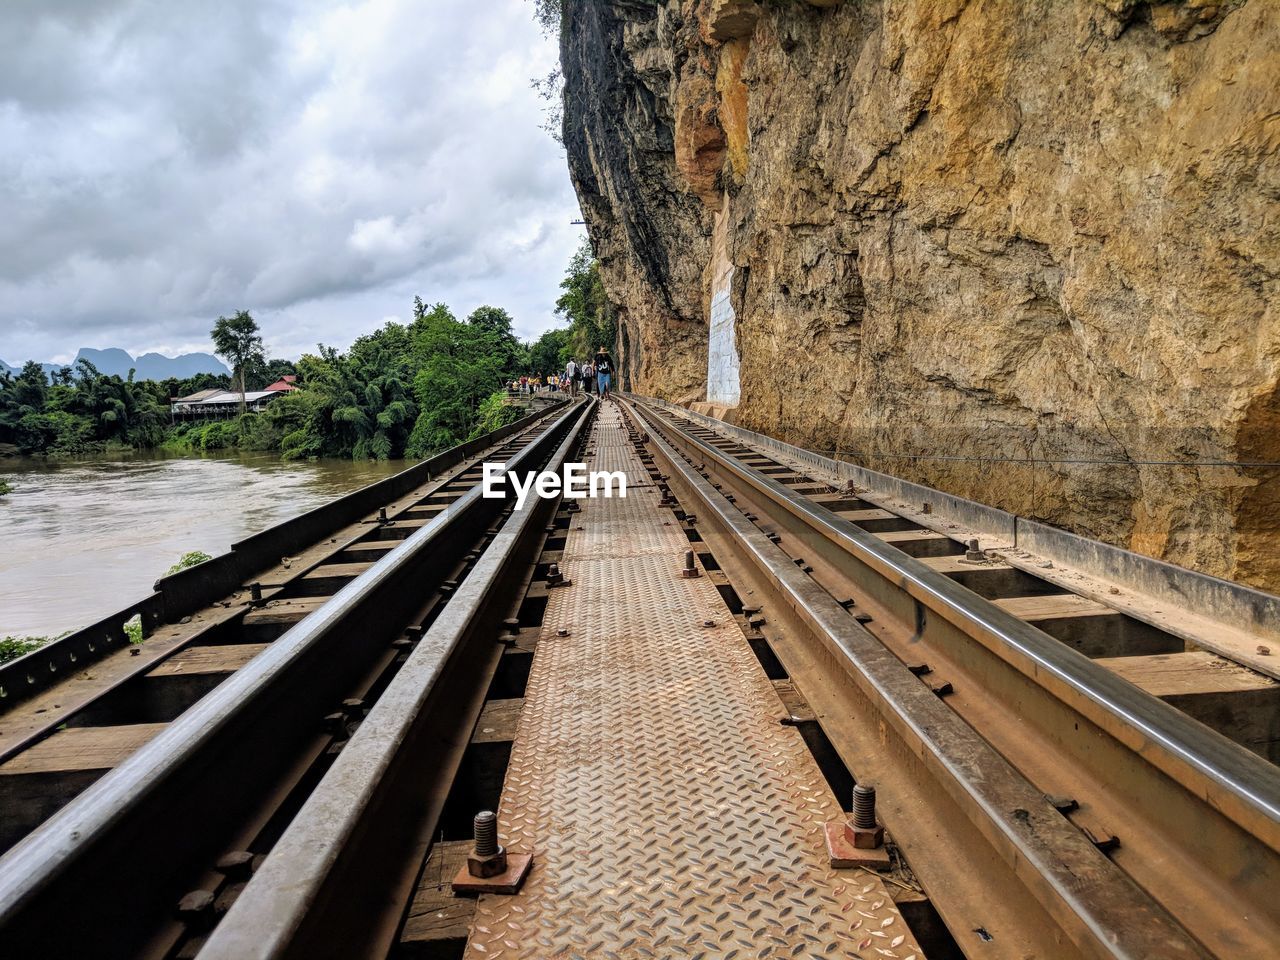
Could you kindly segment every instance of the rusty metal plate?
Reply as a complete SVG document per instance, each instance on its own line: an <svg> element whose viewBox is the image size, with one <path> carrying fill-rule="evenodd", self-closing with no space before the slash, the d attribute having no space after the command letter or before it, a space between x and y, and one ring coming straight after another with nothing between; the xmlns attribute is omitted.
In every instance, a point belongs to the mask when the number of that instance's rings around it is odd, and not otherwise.
<svg viewBox="0 0 1280 960"><path fill-rule="evenodd" d="M922 955L879 877L862 871L833 871L826 858L822 825L842 813L796 729L778 724L785 710L709 579L680 577L687 540L654 496L629 495L625 500L592 500L568 533L562 566L574 585L551 593L504 788L500 814L502 842L514 851L535 853L535 866L519 895L481 897L468 946L469 958L722 956L914 958ZM648 478L628 442L616 408L606 404L598 419L592 469L623 469L638 483Z"/></svg>

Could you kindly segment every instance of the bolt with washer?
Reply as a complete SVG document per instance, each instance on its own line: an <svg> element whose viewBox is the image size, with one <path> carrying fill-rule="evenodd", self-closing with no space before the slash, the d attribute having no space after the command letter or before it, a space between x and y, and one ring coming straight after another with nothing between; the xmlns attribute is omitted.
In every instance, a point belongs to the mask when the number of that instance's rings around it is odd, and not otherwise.
<svg viewBox="0 0 1280 960"><path fill-rule="evenodd" d="M877 849L883 845L884 829L877 819L875 807L876 801L875 786L868 784L856 784L853 791L853 815L848 828L849 835L855 847L859 849Z"/></svg>
<svg viewBox="0 0 1280 960"><path fill-rule="evenodd" d="M496 814L491 811L482 811L476 815L473 822L475 842L472 852L467 856L467 869L471 876L481 878L491 878L507 871L507 852L497 841L498 825Z"/></svg>

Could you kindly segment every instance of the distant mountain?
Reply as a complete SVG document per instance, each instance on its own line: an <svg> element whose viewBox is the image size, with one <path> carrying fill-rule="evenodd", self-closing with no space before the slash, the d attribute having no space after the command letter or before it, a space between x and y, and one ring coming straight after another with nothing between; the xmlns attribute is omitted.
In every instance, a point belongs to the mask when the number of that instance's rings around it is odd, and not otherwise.
<svg viewBox="0 0 1280 960"><path fill-rule="evenodd" d="M0 359L0 371L6 370L15 375L21 372L21 365L15 366L10 365ZM41 366L47 375L52 373L60 368L60 365L48 363L42 363Z"/></svg>
<svg viewBox="0 0 1280 960"><path fill-rule="evenodd" d="M230 370L214 356L206 353L190 353L171 358L157 353L147 353L135 358L136 379L145 379L160 380L172 377L183 379L202 373L229 374Z"/></svg>
<svg viewBox="0 0 1280 960"><path fill-rule="evenodd" d="M202 353L183 354L172 358L156 353L147 353L135 358L121 348L98 349L81 347L75 359L86 359L103 374L127 377L130 369L135 369L135 380L162 380L171 377L183 379L202 373L229 374L229 369L213 355ZM0 360L0 369L6 369L15 374L19 373L22 365L14 366ZM46 373L51 373L61 368L58 364L42 363L42 367Z"/></svg>
<svg viewBox="0 0 1280 960"><path fill-rule="evenodd" d="M122 377L127 377L129 370L135 366L134 358L124 350L119 348L96 349L82 347L77 354L75 360L85 359L94 365L100 373L107 375L118 375ZM145 378L138 376L139 380Z"/></svg>

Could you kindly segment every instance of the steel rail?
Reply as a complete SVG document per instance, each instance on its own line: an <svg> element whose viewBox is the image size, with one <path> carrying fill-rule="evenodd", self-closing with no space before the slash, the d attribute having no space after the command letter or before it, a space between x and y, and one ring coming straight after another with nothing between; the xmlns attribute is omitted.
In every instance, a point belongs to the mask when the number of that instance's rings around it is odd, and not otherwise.
<svg viewBox="0 0 1280 960"><path fill-rule="evenodd" d="M1280 872L1275 852L1277 829L1274 813L1280 775L1273 766L1077 653L856 526L790 491L786 486L687 433L665 417L655 415L648 423L677 433L682 446L746 500L758 495L753 507L775 521L786 515L796 520L789 530L834 566L861 583L857 570L876 573L888 593L910 599L892 610L919 636L951 649L980 649L1023 681L1023 691L978 664L979 682L997 682L984 696L1012 695L1020 721L1030 721L1025 691L1039 688L1051 722L1060 725L1046 730L1043 717L1034 718L1055 751L1075 750L1074 762L1085 769L1099 768L1116 779L1103 782L1103 788L1121 790L1128 808L1156 830L1145 839L1147 862L1129 858L1122 867L1169 909L1220 948L1265 942L1278 923L1267 892ZM1164 741L1173 741L1195 761L1184 765L1177 779L1156 763L1170 761ZM1138 717L1161 738L1126 729L1126 717ZM1186 868L1172 869L1168 851L1176 849ZM1069 699L1103 716L1098 726ZM1120 713L1102 713L1107 700L1115 700ZM1087 696L1096 677L1097 696ZM1207 892L1216 883L1217 896Z"/></svg>
<svg viewBox="0 0 1280 960"><path fill-rule="evenodd" d="M1099 851L1019 774L880 643L859 625L817 582L798 571L793 560L704 480L663 439L654 439L667 461L734 539L743 544L754 564L782 584L790 605L818 633L856 683L897 726L899 734L957 797L963 798L970 819L1081 950L1102 956L1201 955L1202 948L1163 908ZM1048 636L1021 622L952 582L844 520L799 498L779 482L745 465L640 404L640 417L657 435L673 431L687 451L767 496L768 501L800 516L851 553L855 549L896 586L919 599L955 603L967 619L980 620L988 607L1001 618L995 625L1006 633L1032 633L1020 638L1027 650L1041 656L1046 673L1061 653L1070 666L1061 673L1079 682L1101 669ZM1107 676L1100 678L1108 694L1149 700L1140 715L1168 720L1208 746L1209 762L1225 755L1231 771L1250 774L1246 797L1275 795L1266 786L1274 777L1274 768L1162 703Z"/></svg>
<svg viewBox="0 0 1280 960"><path fill-rule="evenodd" d="M783 457L830 477L858 485L860 498L941 533L946 520L985 541L993 539L1010 548L1027 551L1054 563L1055 571L1028 571L1061 585L1055 569L1066 566L1101 581L1104 593L1099 599L1119 612L1240 663L1260 673L1280 679L1275 657L1255 655L1257 638L1280 639L1280 596L1090 539L977 502L845 461L831 458L656 398L637 398L652 406L775 456ZM931 505L931 514L895 509L892 501ZM1128 588L1132 598L1105 594L1107 584ZM1026 569L1026 562L1013 553L1004 558L1014 568ZM1177 616L1166 615L1170 606L1180 611Z"/></svg>
<svg viewBox="0 0 1280 960"><path fill-rule="evenodd" d="M434 518L178 718L173 723L0 858L0 939L10 957L132 956L173 908L164 896L192 874L192 866L218 854L236 817L243 817L320 728L320 719L344 694L357 671L351 666L385 649L413 610L419 608L440 574L441 561L486 529L506 502L482 497L478 485ZM508 469L533 469L543 463L579 414L572 406L508 461Z"/></svg>
<svg viewBox="0 0 1280 960"><path fill-rule="evenodd" d="M428 802L426 784L438 770L421 762L431 739L440 740L442 719L457 727L457 717L442 717L437 702L447 695L445 687L460 658L483 659L472 643L486 640L496 649L496 623L512 570L527 562L532 538L554 503L533 497L507 521L346 746L202 948L200 960L263 960L267 958L382 955L389 949L408 893L402 879L415 876L440 810ZM594 409L586 409L549 461L558 469L582 437Z"/></svg>
<svg viewBox="0 0 1280 960"><path fill-rule="evenodd" d="M987 643L1008 662L1041 685L1053 680L1080 712L1172 778L1194 790L1199 798L1242 826L1273 850L1280 851L1280 769L1159 699L1144 692L1053 637L930 568L845 519L796 494L780 483L682 430L681 435L699 451L856 558L878 574L968 634Z"/></svg>
<svg viewBox="0 0 1280 960"><path fill-rule="evenodd" d="M110 653L129 645L123 624L140 615L147 636L160 624L175 621L237 590L261 570L361 518L492 445L517 434L549 415L557 405L531 413L496 431L458 445L387 478L354 491L236 542L226 553L191 568L158 578L151 594L83 628L0 666L0 708L9 708L83 669Z"/></svg>

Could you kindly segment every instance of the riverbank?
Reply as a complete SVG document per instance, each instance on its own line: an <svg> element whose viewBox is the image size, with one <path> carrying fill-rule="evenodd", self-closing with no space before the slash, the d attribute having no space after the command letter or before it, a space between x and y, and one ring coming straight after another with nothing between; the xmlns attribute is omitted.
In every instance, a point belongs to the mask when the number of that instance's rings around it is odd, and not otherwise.
<svg viewBox="0 0 1280 960"><path fill-rule="evenodd" d="M271 453L228 452L197 454L157 450L138 452L121 451L81 458L0 458L0 481L14 488L11 494L0 499L0 533L6 548L0 552L0 637L52 636L84 626L149 593L155 580L188 552L198 550L215 556L226 551L233 542L409 466L409 462L326 460L288 462Z"/></svg>

